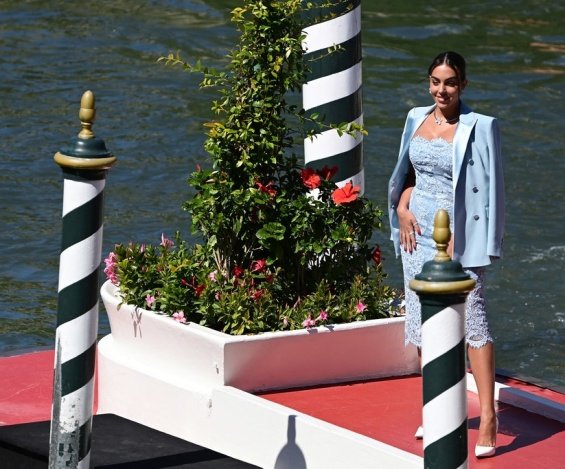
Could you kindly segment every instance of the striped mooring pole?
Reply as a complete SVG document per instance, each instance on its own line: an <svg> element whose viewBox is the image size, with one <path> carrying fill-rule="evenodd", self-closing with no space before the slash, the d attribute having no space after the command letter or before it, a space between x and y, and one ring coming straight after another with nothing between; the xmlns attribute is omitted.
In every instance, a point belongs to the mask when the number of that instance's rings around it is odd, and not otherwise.
<svg viewBox="0 0 565 469"><path fill-rule="evenodd" d="M303 41L304 58L310 71L307 76L307 82L302 86L303 107L307 115L318 114L325 124L357 123L363 125L362 96L362 55L361 32L361 0L315 0L311 2L315 6L304 13L308 16L307 23L313 23L304 29L305 37ZM314 169L320 169L325 166L338 168L335 178L339 186L351 181L360 187L363 195L364 189L363 135L359 132L355 138L347 134L340 136L335 128L321 132L313 139L306 138L304 142L305 165Z"/></svg>
<svg viewBox="0 0 565 469"><path fill-rule="evenodd" d="M466 354L465 331L465 301L467 294L475 287L475 281L464 272L460 263L452 260L446 252L451 235L449 224L449 214L444 210L439 210L435 215L433 237L437 247L437 254L434 259L425 263L420 273L408 284L419 296L422 308L422 363L423 387L424 465L425 469L446 469L467 468L467 410L465 358Z"/></svg>
<svg viewBox="0 0 565 469"><path fill-rule="evenodd" d="M103 140L97 138L91 130L95 115L95 100L92 91L87 91L82 96L79 116L81 123L81 132L69 144L54 156L55 161L62 169L64 178L62 243L59 272L57 321L55 348L54 383L49 458L49 468L88 468L90 460L96 342L98 327L98 297L103 227L103 194L106 172L117 159L108 151Z"/></svg>

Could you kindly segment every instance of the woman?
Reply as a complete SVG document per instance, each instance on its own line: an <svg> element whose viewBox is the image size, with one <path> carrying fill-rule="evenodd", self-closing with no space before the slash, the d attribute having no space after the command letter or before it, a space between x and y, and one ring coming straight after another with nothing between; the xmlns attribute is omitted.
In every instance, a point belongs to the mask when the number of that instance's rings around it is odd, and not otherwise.
<svg viewBox="0 0 565 469"><path fill-rule="evenodd" d="M475 452L477 457L493 456L495 452L497 425L494 400L494 347L486 316L484 294L485 268L494 259L501 257L504 223L504 187L498 123L494 118L473 112L460 100L467 83L464 57L449 50L438 55L428 68L429 92L434 102L433 106L413 108L408 114L401 142L398 160L389 183L389 214L391 232L397 256L401 253L404 273L406 302L406 342L421 347L421 311L418 297L408 286L408 282L422 269L423 263L433 258L436 251L432 235L434 215L441 207L450 214L452 236L448 251L478 283L469 295L466 304L466 338L468 354L478 390L480 403L480 420L479 435Z"/></svg>

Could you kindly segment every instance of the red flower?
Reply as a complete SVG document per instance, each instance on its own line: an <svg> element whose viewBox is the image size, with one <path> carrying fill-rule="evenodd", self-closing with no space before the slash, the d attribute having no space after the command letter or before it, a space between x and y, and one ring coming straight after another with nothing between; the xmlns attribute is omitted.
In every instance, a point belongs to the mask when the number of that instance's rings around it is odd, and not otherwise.
<svg viewBox="0 0 565 469"><path fill-rule="evenodd" d="M266 193L270 196L273 197L275 196L277 192L275 188L274 187L274 183L271 181L265 185L260 182L256 182L256 184L260 191Z"/></svg>
<svg viewBox="0 0 565 469"><path fill-rule="evenodd" d="M360 190L360 186L353 186L352 182L347 182L343 187L335 189L332 195L332 199L336 205L346 204L357 200Z"/></svg>
<svg viewBox="0 0 565 469"><path fill-rule="evenodd" d="M324 179L327 180L333 179L331 178L336 174L338 170L338 166L334 166L331 168L327 167L329 166L325 166L320 170L318 170L318 174Z"/></svg>
<svg viewBox="0 0 565 469"><path fill-rule="evenodd" d="M381 250L379 244L378 246L377 244L372 253L372 258L376 265L380 265L381 263Z"/></svg>
<svg viewBox="0 0 565 469"><path fill-rule="evenodd" d="M256 302L263 296L264 292L264 291L259 289L252 292L251 293L251 298Z"/></svg>
<svg viewBox="0 0 565 469"><path fill-rule="evenodd" d="M264 259L259 259L261 260L254 261L252 262L251 267L251 271L254 272L262 272L265 270L266 264L266 260Z"/></svg>
<svg viewBox="0 0 565 469"><path fill-rule="evenodd" d="M316 172L316 171L311 168L305 168L301 170L301 175L303 183L307 188L311 189L315 189L319 187L321 182L321 178Z"/></svg>
<svg viewBox="0 0 565 469"><path fill-rule="evenodd" d="M205 285L201 284L200 284L195 287L194 286L195 294L195 295L197 298L200 297L205 288Z"/></svg>
<svg viewBox="0 0 565 469"><path fill-rule="evenodd" d="M244 269L238 266L235 266L233 270L233 273L236 278L237 278L241 277L244 272Z"/></svg>

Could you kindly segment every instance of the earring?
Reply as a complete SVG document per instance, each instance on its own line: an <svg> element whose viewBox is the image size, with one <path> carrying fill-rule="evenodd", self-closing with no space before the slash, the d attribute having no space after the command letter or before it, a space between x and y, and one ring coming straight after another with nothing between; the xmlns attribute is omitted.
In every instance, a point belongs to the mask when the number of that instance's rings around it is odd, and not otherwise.
<svg viewBox="0 0 565 469"><path fill-rule="evenodd" d="M433 94L432 93L431 89L427 90L429 91L429 94Z"/></svg>

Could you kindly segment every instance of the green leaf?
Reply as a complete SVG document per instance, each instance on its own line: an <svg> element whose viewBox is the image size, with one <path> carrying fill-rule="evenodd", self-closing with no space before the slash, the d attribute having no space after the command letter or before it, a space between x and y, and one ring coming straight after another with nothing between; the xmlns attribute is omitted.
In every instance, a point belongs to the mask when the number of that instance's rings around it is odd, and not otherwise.
<svg viewBox="0 0 565 469"><path fill-rule="evenodd" d="M278 241L284 240L284 235L286 230L285 226L279 222L272 222L264 225L261 229L257 231L257 237L261 240L265 240L272 239Z"/></svg>

